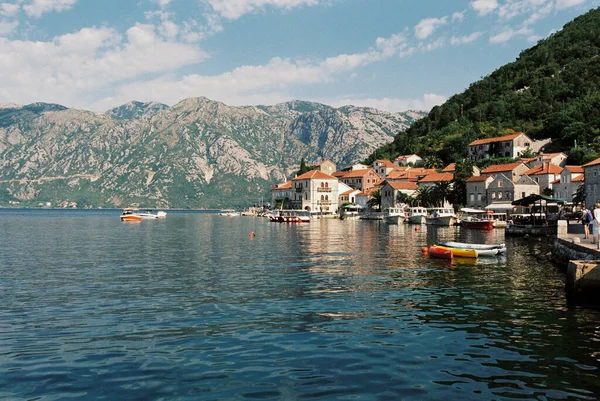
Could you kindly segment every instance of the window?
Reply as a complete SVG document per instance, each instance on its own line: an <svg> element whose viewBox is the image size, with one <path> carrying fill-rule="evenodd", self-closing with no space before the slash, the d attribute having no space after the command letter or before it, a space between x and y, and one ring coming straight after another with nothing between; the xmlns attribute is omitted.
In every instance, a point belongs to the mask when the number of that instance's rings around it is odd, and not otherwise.
<svg viewBox="0 0 600 401"><path fill-rule="evenodd" d="M482 194L480 193L477 194L477 199L478 201L482 201Z"/></svg>
<svg viewBox="0 0 600 401"><path fill-rule="evenodd" d="M493 191L491 194L492 199L495 199L496 195L495 191L494 193Z"/></svg>
<svg viewBox="0 0 600 401"><path fill-rule="evenodd" d="M500 190L498 193L498 198L499 200L503 198L502 197L503 194Z"/></svg>
<svg viewBox="0 0 600 401"><path fill-rule="evenodd" d="M476 185L474 188L476 193L478 190L478 186Z"/></svg>
<svg viewBox="0 0 600 401"><path fill-rule="evenodd" d="M474 202L475 198L475 194L471 193L470 196L470 201L473 202Z"/></svg>
<svg viewBox="0 0 600 401"><path fill-rule="evenodd" d="M501 178L498 182L498 187L503 187L503 182Z"/></svg>
<svg viewBox="0 0 600 401"><path fill-rule="evenodd" d="M511 198L510 193L511 192L507 191L505 193L505 198L508 200L512 199Z"/></svg>
<svg viewBox="0 0 600 401"><path fill-rule="evenodd" d="M522 196L520 197L524 198L526 196L524 191L523 193L522 191Z"/></svg>

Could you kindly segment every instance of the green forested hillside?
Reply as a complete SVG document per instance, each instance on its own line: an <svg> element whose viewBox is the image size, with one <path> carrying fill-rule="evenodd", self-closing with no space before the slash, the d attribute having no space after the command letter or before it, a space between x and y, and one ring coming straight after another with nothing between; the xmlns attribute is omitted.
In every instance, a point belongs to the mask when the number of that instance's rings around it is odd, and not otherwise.
<svg viewBox="0 0 600 401"><path fill-rule="evenodd" d="M376 158L393 158L398 155L416 153L426 156L437 156L445 162L455 161L467 156L467 144L476 139L503 135L509 131L525 132L534 139L551 137L553 141L550 150L563 151L569 154L569 164L580 164L600 156L600 7L578 17L556 33L520 54L516 61L502 67L472 85L462 93L452 96L445 104L433 108L428 116L414 123L408 130L397 135L392 143L377 150L366 162L371 162Z"/></svg>

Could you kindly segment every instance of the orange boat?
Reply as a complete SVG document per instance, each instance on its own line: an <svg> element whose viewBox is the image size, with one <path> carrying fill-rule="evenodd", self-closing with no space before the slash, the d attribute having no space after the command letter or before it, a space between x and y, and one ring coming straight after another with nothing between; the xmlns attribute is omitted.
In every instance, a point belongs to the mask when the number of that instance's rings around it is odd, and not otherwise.
<svg viewBox="0 0 600 401"><path fill-rule="evenodd" d="M137 222L142 220L142 217L134 212L134 211L129 209L125 209L121 215L120 217L121 221L127 222L131 222L133 221Z"/></svg>
<svg viewBox="0 0 600 401"><path fill-rule="evenodd" d="M453 256L453 251L447 248L445 248L434 246L429 246L428 251L429 255L433 257L445 259L452 259L454 255Z"/></svg>

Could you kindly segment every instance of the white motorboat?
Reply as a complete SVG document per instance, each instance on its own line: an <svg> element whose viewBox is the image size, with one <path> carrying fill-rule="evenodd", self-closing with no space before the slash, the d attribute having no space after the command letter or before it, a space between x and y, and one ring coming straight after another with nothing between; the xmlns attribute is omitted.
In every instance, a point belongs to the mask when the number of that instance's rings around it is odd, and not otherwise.
<svg viewBox="0 0 600 401"><path fill-rule="evenodd" d="M241 214L233 209L224 209L217 213L221 216L231 217L235 217L240 215Z"/></svg>
<svg viewBox="0 0 600 401"><path fill-rule="evenodd" d="M463 249L476 250L480 252L480 254L498 254L506 252L506 246L504 243L494 244L478 244L455 242L449 241L447 242L441 242L440 245L445 247Z"/></svg>
<svg viewBox="0 0 600 401"><path fill-rule="evenodd" d="M384 210L383 218L385 222L391 224L402 224L405 220L406 216L403 208L397 207L389 207Z"/></svg>
<svg viewBox="0 0 600 401"><path fill-rule="evenodd" d="M408 213L406 220L409 224L426 224L427 209L419 206L420 207L410 207Z"/></svg>
<svg viewBox="0 0 600 401"><path fill-rule="evenodd" d="M458 221L453 209L448 207L437 207L428 209L428 214L426 218L426 224L430 225L443 226L451 226L455 225Z"/></svg>
<svg viewBox="0 0 600 401"><path fill-rule="evenodd" d="M167 213L163 211L158 211L157 213L153 213L153 211L148 209L136 213L143 219L151 219L166 218Z"/></svg>

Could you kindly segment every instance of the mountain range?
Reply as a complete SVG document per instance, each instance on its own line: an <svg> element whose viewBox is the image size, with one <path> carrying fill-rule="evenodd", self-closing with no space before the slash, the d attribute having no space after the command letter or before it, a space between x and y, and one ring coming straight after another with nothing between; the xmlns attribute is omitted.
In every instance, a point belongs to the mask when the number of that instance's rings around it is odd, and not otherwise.
<svg viewBox="0 0 600 401"><path fill-rule="evenodd" d="M391 113L373 109L349 106L335 108L318 103L295 101L269 106L234 107L201 97L185 99L173 106L156 103L131 102L103 113L70 108L55 104L37 103L24 106L10 104L0 105L0 205L36 206L44 203L59 207L121 207L204 208L241 207L270 200L270 187L293 176L303 157L309 165L327 159L341 167L364 160L374 149L392 141L396 134L424 115L419 112Z"/></svg>

